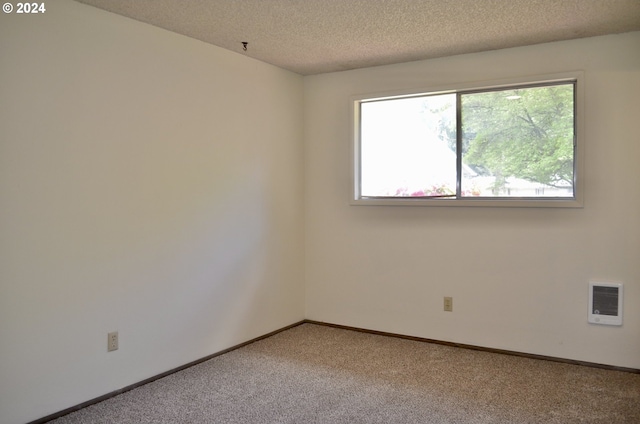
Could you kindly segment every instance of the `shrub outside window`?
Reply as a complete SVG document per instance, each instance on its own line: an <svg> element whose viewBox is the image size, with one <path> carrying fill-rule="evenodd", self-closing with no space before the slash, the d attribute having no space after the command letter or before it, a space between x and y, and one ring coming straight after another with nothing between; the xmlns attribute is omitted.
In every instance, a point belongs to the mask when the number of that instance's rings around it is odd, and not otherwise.
<svg viewBox="0 0 640 424"><path fill-rule="evenodd" d="M581 207L579 178L580 146L578 142L579 100L579 78L574 74L570 77L547 80L444 91L361 97L354 99L354 189L353 204L387 204L477 206L548 206Z"/></svg>

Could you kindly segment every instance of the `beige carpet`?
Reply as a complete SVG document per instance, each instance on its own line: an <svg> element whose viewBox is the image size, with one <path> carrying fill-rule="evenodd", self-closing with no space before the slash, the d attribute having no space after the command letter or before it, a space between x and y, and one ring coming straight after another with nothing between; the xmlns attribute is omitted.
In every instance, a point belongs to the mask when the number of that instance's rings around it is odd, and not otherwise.
<svg viewBox="0 0 640 424"><path fill-rule="evenodd" d="M306 323L244 347L53 421L57 424L78 423L428 423L640 423L640 374L635 374L464 349L357 332Z"/></svg>

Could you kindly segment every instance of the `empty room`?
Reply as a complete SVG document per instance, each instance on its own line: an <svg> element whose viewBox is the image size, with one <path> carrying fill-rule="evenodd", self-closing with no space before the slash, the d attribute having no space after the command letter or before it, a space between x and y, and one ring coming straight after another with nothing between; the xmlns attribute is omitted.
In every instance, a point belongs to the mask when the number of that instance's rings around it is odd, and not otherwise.
<svg viewBox="0 0 640 424"><path fill-rule="evenodd" d="M640 107L640 3L636 0L289 0L203 1L46 0L34 3L4 2L0 20L0 423L417 423L640 423Z"/></svg>

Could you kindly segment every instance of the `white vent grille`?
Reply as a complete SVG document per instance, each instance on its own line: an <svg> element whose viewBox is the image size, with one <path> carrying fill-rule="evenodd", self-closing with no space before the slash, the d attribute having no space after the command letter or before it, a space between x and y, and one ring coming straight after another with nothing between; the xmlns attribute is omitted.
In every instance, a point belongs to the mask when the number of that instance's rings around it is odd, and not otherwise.
<svg viewBox="0 0 640 424"><path fill-rule="evenodd" d="M622 325L623 287L623 283L601 282L589 282L589 305L588 322L596 324L611 325Z"/></svg>

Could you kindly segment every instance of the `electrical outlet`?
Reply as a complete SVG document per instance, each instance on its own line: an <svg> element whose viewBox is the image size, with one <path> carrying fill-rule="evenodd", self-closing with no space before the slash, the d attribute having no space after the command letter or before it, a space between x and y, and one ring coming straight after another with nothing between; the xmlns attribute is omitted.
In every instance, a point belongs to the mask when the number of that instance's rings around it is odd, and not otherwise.
<svg viewBox="0 0 640 424"><path fill-rule="evenodd" d="M108 333L108 344L107 349L110 353L110 351L118 350L118 332L116 331L117 332L112 332Z"/></svg>
<svg viewBox="0 0 640 424"><path fill-rule="evenodd" d="M452 297L444 297L444 311L447 311L452 312L453 306L453 302Z"/></svg>

